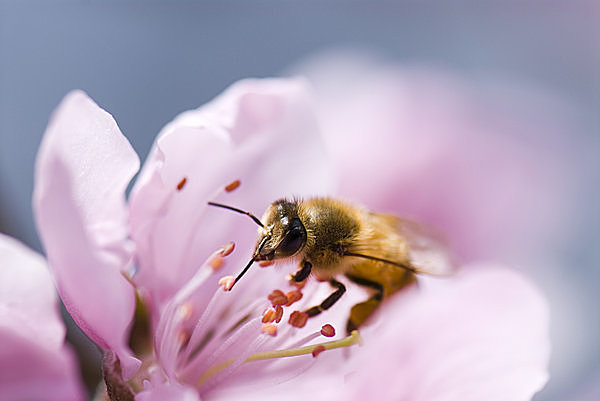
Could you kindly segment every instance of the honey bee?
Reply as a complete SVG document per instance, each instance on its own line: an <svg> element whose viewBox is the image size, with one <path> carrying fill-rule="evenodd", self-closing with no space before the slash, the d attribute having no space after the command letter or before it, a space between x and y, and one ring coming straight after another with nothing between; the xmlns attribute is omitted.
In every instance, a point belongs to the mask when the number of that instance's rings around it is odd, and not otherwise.
<svg viewBox="0 0 600 401"><path fill-rule="evenodd" d="M445 273L450 265L449 259L439 241L416 224L390 215L378 213L332 198L325 197L302 200L279 199L269 206L260 220L249 212L227 205L212 202L208 205L224 208L249 216L259 226L257 242L251 260L235 279L229 289L240 280L254 262L289 261L299 262L299 270L289 278L294 282L303 282L311 275L320 281L328 281L335 290L320 304L307 309L305 313L310 317L316 316L336 303L346 291L346 286L335 278L343 275L351 282L371 290L371 298L352 306L346 329L348 333L359 328L387 298L416 282L416 275L421 273L432 274Z"/></svg>

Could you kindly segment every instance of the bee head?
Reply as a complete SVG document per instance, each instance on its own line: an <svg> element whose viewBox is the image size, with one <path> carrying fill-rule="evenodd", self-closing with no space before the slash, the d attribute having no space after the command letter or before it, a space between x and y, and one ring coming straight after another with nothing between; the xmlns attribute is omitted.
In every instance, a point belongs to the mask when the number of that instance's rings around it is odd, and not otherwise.
<svg viewBox="0 0 600 401"><path fill-rule="evenodd" d="M270 205L263 216L264 227L259 228L259 235L255 250L255 261L265 261L286 258L294 255L302 249L306 242L307 236L305 228L298 216L298 203L296 202L283 199L277 201Z"/></svg>

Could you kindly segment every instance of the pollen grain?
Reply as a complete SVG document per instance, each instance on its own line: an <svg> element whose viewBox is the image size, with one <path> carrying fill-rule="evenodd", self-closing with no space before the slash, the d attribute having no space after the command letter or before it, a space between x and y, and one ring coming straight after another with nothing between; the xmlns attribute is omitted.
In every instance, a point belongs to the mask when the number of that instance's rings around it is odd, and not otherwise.
<svg viewBox="0 0 600 401"><path fill-rule="evenodd" d="M312 356L316 358L318 355L326 350L326 347L323 345L317 345L312 352Z"/></svg>
<svg viewBox="0 0 600 401"><path fill-rule="evenodd" d="M225 186L225 191L227 192L231 192L238 188L242 182L238 179Z"/></svg>
<svg viewBox="0 0 600 401"><path fill-rule="evenodd" d="M276 289L271 292L268 297L269 301L271 302L273 306L284 305L288 304L288 299L286 295L280 290Z"/></svg>
<svg viewBox="0 0 600 401"><path fill-rule="evenodd" d="M299 311L293 311L289 318L289 322L292 326L297 328L301 328L305 326L309 316L308 315L307 313Z"/></svg>
<svg viewBox="0 0 600 401"><path fill-rule="evenodd" d="M179 183L178 183L176 187L178 191L181 191L183 189L187 182L187 177L183 177Z"/></svg>
<svg viewBox="0 0 600 401"><path fill-rule="evenodd" d="M326 324L322 326L321 330L321 334L326 337L331 337L335 336L335 328L330 324Z"/></svg>

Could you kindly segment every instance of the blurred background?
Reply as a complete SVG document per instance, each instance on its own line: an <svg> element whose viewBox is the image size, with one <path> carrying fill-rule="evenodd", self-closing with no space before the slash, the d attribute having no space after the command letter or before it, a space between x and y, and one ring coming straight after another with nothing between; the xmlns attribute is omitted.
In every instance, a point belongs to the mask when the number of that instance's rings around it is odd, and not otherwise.
<svg viewBox="0 0 600 401"><path fill-rule="evenodd" d="M543 148L544 184L539 196L545 196L558 217L550 226L552 233L536 240L536 253L514 252L509 259L535 280L550 300L553 349L550 382L535 400L600 400L600 212L600 23L600 3L592 1L465 1L457 2L435 1L347 1L261 2L229 1L218 4L198 1L0 1L0 230L41 251L30 207L36 151L52 110L70 89L81 88L112 114L143 160L161 127L182 111L200 106L240 78L278 76L290 73L310 73L319 90L330 91L319 70L333 54L368 54L372 63L388 66L368 70L410 71L408 80L421 70L447 81L455 93L465 91L471 105L490 100L493 117L499 107L505 119L513 115L539 125L538 133L513 140L529 155ZM516 245L527 247L526 235L516 232ZM72 332L72 341L82 341Z"/></svg>

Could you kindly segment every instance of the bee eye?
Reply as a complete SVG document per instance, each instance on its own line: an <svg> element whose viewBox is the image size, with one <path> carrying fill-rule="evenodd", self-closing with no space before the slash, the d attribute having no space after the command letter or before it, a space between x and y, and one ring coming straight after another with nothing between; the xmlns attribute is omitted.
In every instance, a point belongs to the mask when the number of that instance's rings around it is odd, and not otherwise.
<svg viewBox="0 0 600 401"><path fill-rule="evenodd" d="M303 246L306 241L306 232L300 220L296 218L292 222L290 230L287 233L282 241L277 248L277 252L280 257L290 256L294 254Z"/></svg>

